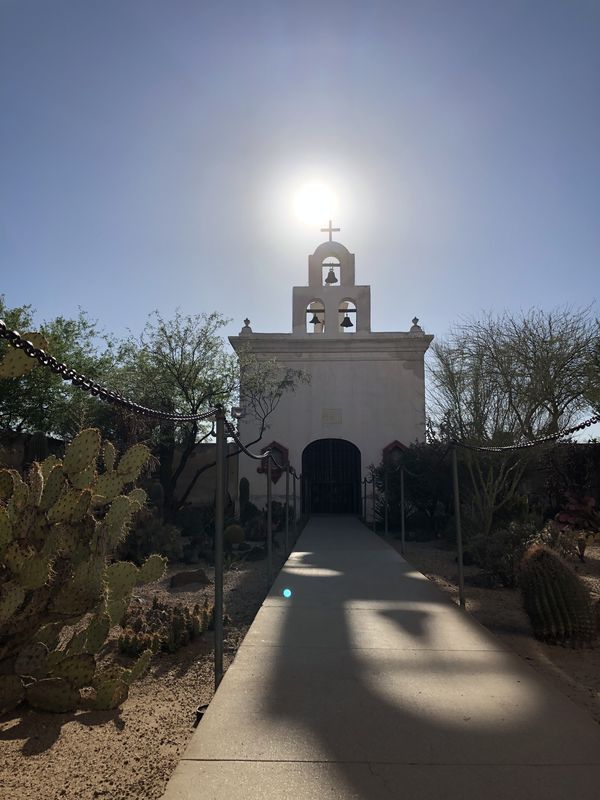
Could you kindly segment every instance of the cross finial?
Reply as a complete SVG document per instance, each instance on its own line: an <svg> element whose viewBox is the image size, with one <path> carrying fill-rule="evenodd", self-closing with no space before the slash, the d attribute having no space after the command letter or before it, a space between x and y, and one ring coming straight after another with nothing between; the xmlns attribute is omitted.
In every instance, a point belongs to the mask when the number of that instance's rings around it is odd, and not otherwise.
<svg viewBox="0 0 600 800"><path fill-rule="evenodd" d="M335 232L339 232L341 228L333 228L332 226L332 222L330 219L328 228L319 229L323 232L328 232L329 234L329 240L331 243L332 239L332 233Z"/></svg>

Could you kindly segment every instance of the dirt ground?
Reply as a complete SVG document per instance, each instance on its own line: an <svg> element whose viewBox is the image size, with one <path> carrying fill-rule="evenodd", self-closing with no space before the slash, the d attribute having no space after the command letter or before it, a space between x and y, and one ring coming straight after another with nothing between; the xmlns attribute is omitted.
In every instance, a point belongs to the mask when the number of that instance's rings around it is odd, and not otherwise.
<svg viewBox="0 0 600 800"><path fill-rule="evenodd" d="M153 800L160 797L192 733L196 707L210 702L214 691L213 634L206 634L173 654L156 653L147 676L131 686L129 698L120 710L103 712L83 708L72 714L47 714L20 709L0 717L0 797L11 800ZM225 608L233 623L225 629L224 659L225 667L230 664L266 594L267 588L266 565L264 561L238 563L225 573L224 588ZM171 590L168 583L173 573L197 568L183 564L172 566L161 583L135 589L134 595L149 606L153 597L193 605L213 596L213 584L201 588L198 584ZM212 581L215 571L202 563L208 578Z"/></svg>
<svg viewBox="0 0 600 800"><path fill-rule="evenodd" d="M482 588L473 584L482 573L474 566L465 568L465 591L467 612L498 637L508 648L513 650L561 691L586 710L600 723L600 642L593 648L572 648L545 644L534 639L528 618L523 609L518 589L498 588ZM436 542L420 543L407 542L406 559L458 602L458 575L454 552L442 548ZM571 563L589 587L594 600L600 599L600 544L587 547L585 563ZM390 544L399 550L399 541L389 540Z"/></svg>

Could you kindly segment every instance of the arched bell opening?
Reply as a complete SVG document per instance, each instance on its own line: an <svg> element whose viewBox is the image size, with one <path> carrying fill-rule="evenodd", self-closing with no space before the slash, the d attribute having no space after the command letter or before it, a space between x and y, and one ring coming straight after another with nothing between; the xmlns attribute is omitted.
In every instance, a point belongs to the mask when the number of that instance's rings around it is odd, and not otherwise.
<svg viewBox="0 0 600 800"><path fill-rule="evenodd" d="M361 452L352 442L341 439L320 439L309 444L304 450L302 456L302 501L304 513L359 514L361 509Z"/></svg>
<svg viewBox="0 0 600 800"><path fill-rule="evenodd" d="M338 322L339 330L344 333L355 333L357 329L357 308L355 302L350 299L343 299L338 306Z"/></svg>
<svg viewBox="0 0 600 800"><path fill-rule="evenodd" d="M316 298L309 303L306 309L306 332L309 333L322 334L325 330L325 307L323 302Z"/></svg>
<svg viewBox="0 0 600 800"><path fill-rule="evenodd" d="M333 256L329 256L322 261L322 282L323 286L340 285L341 271L341 264L339 259Z"/></svg>

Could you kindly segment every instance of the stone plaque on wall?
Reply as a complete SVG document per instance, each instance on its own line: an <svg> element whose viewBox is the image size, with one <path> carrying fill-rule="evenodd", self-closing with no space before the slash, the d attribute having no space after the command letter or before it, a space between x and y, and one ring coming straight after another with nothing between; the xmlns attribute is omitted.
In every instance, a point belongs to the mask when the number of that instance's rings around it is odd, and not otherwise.
<svg viewBox="0 0 600 800"><path fill-rule="evenodd" d="M329 408L323 408L322 411L322 423L329 424L342 424L342 413L341 409Z"/></svg>

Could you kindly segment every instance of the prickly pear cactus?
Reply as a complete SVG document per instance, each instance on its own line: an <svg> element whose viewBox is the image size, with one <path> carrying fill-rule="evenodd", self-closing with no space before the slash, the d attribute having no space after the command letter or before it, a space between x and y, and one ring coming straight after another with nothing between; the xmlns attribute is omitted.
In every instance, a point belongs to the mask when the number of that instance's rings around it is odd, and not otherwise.
<svg viewBox="0 0 600 800"><path fill-rule="evenodd" d="M549 643L564 644L575 646L592 643L597 634L597 622L589 592L581 579L569 565L554 551L544 545L534 544L525 552L520 567L519 581L524 607L530 619L536 638Z"/></svg>
<svg viewBox="0 0 600 800"><path fill-rule="evenodd" d="M130 681L147 667L149 654L131 670L98 671L96 658L112 625L118 624L126 611L134 586L159 580L165 569L165 558L151 555L141 568L125 562L111 563L113 553L145 500L144 491L132 487L151 455L145 445L135 445L119 459L111 443L102 444L98 430L86 429L68 445L63 461L52 456L40 463L34 462L25 480L15 470L0 470L0 714L26 699L35 709L62 712L74 709L83 687L96 688L98 708L114 708L126 699ZM11 377L20 362L9 364Z"/></svg>

